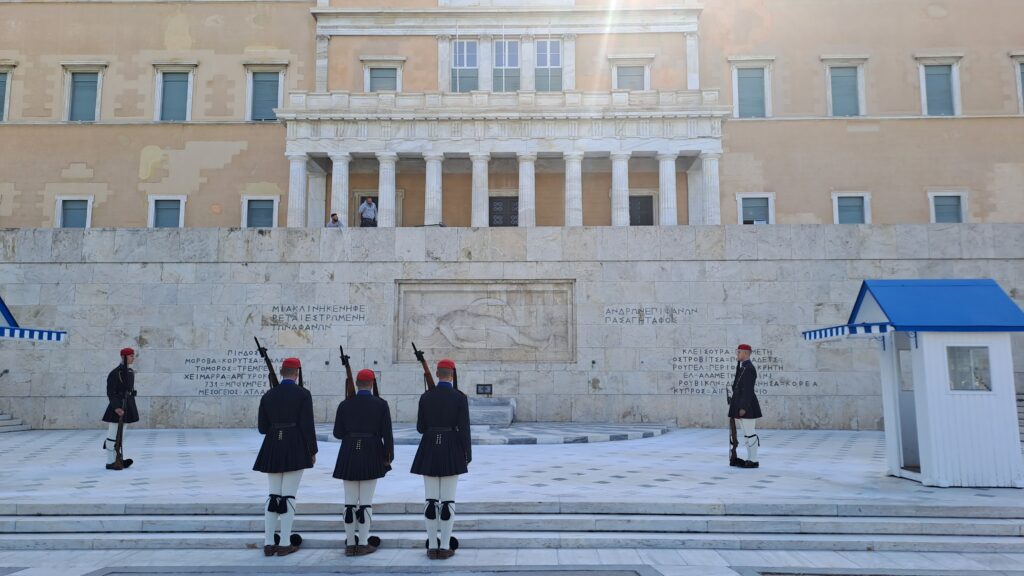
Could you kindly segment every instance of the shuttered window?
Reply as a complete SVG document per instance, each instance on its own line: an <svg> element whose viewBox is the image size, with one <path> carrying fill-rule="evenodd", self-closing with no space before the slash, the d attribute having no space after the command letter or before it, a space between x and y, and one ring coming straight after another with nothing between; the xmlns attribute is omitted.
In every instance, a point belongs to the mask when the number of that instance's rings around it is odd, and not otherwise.
<svg viewBox="0 0 1024 576"><path fill-rule="evenodd" d="M737 72L738 110L740 118L757 118L766 116L765 87L765 68L738 68Z"/></svg>
<svg viewBox="0 0 1024 576"><path fill-rule="evenodd" d="M276 115L273 110L279 106L279 94L280 72L252 72L252 85L251 120L256 121L276 121Z"/></svg>
<svg viewBox="0 0 1024 576"><path fill-rule="evenodd" d="M99 73L95 72L72 72L71 77L71 100L69 108L69 121L91 122L96 120L96 110Z"/></svg>
<svg viewBox="0 0 1024 576"><path fill-rule="evenodd" d="M770 223L770 199L765 197L756 197L752 198L742 198L742 216L743 224L766 224Z"/></svg>
<svg viewBox="0 0 1024 576"><path fill-rule="evenodd" d="M927 116L951 116L955 114L952 74L952 65L925 65L925 82L927 109Z"/></svg>
<svg viewBox="0 0 1024 576"><path fill-rule="evenodd" d="M60 228L88 228L88 200L61 200L61 217Z"/></svg>
<svg viewBox="0 0 1024 576"><path fill-rule="evenodd" d="M6 108L6 101L7 85L9 74L5 72L0 72L0 121L5 121L6 119L4 112Z"/></svg>
<svg viewBox="0 0 1024 576"><path fill-rule="evenodd" d="M187 111L189 76L189 72L164 72L160 74L162 86L160 121L175 121L182 122L187 120Z"/></svg>
<svg viewBox="0 0 1024 576"><path fill-rule="evenodd" d="M154 201L154 212L153 225L157 228L178 228L181 220L182 201L174 199L161 199Z"/></svg>
<svg viewBox="0 0 1024 576"><path fill-rule="evenodd" d="M832 116L860 116L859 101L858 68L853 66L835 66L830 68L832 107Z"/></svg>
<svg viewBox="0 0 1024 576"><path fill-rule="evenodd" d="M841 196L836 198L837 204L837 223L842 224L864 224L866 221L865 198L861 196Z"/></svg>
<svg viewBox="0 0 1024 576"><path fill-rule="evenodd" d="M617 88L621 90L645 90L645 85L644 80L645 74L645 70L644 66L616 66L617 82Z"/></svg>
<svg viewBox="0 0 1024 576"><path fill-rule="evenodd" d="M389 91L397 91L397 84L398 72L397 68L370 68L370 92Z"/></svg>
<svg viewBox="0 0 1024 576"><path fill-rule="evenodd" d="M963 220L962 205L962 198L958 195L935 195L933 198L935 221L937 223L961 223Z"/></svg>
<svg viewBox="0 0 1024 576"><path fill-rule="evenodd" d="M274 200L251 199L247 201L246 227L274 227L275 223L273 218L274 212Z"/></svg>

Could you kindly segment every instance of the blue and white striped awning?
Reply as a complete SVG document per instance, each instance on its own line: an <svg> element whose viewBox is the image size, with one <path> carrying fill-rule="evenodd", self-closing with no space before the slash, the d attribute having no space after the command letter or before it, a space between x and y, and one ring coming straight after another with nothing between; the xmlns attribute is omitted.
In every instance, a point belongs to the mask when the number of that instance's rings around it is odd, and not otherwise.
<svg viewBox="0 0 1024 576"><path fill-rule="evenodd" d="M62 342L68 334L64 331L24 328L19 325L4 301L0 297L0 318L8 325L4 326L0 326L0 338L9 338L25 340L56 342Z"/></svg>
<svg viewBox="0 0 1024 576"><path fill-rule="evenodd" d="M871 323L849 324L835 326L802 332L803 336L806 341L821 341L832 340L849 337L881 335L893 330L892 325L886 322L881 323Z"/></svg>

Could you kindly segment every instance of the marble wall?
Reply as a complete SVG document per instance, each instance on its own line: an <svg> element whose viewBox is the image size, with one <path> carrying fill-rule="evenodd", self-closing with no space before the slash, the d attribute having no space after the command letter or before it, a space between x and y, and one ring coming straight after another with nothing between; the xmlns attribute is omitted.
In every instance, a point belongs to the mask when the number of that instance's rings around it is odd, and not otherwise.
<svg viewBox="0 0 1024 576"><path fill-rule="evenodd" d="M460 362L460 384L472 395L475 384L491 384L495 395L517 398L517 419L528 421L669 422L683 426L723 426L734 345L744 341L754 346L765 427L873 429L881 428L880 382L874 341L805 344L799 331L845 321L863 278L993 277L1019 302L1024 302L1024 224L946 225L472 229L468 228L87 230L26 229L0 231L0 293L23 326L69 331L65 344L0 341L0 408L38 428L96 428L105 405L105 378L123 345L139 348L137 386L143 427L250 427L267 379L253 344L257 335L275 358L300 356L319 420L329 422L344 391L338 344L352 357L354 368L373 368L398 421L412 421L423 382L409 343L415 341L434 360L447 355ZM1024 338L1014 337L1018 390L1024 390Z"/></svg>

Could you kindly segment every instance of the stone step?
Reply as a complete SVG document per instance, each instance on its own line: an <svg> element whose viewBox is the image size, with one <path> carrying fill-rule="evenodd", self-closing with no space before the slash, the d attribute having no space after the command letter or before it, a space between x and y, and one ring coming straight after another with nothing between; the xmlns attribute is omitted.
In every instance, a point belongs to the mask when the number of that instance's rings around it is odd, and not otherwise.
<svg viewBox="0 0 1024 576"><path fill-rule="evenodd" d="M459 533L494 532L527 532L538 530L553 532L699 533L714 534L792 534L901 535L1024 536L1024 520L993 520L950 518L895 518L873 517L845 518L813 517L673 516L645 515L628 516L573 514L534 515L458 514ZM262 529L264 517L255 515L210 515L178 516L123 515L115 516L0 516L0 531L7 533L61 534L68 533L133 533L254 532ZM424 524L421 514L376 514L372 523L378 534L419 530ZM298 516L294 524L297 531L313 533L345 531L341 514L310 514Z"/></svg>
<svg viewBox="0 0 1024 576"><path fill-rule="evenodd" d="M9 417L6 419L0 419L0 428L7 427L15 427L24 425L20 419L14 419Z"/></svg>
<svg viewBox="0 0 1024 576"><path fill-rule="evenodd" d="M30 426L22 424L23 425L4 427L0 427L0 433L10 433L23 431L27 431L32 430Z"/></svg>
<svg viewBox="0 0 1024 576"><path fill-rule="evenodd" d="M12 416L8 414L2 413L0 413L0 421L8 420L12 420Z"/></svg>
<svg viewBox="0 0 1024 576"><path fill-rule="evenodd" d="M562 532L461 532L457 527L456 533L462 548L550 548L573 549L638 548L781 550L878 551L980 553L1024 553L1024 540L1019 537L976 536L892 535L823 535L749 534L677 534ZM263 533L254 531L249 533L144 533L122 534L99 533L58 535L8 534L0 540L0 550L130 549L258 549L262 547ZM382 533L383 547L415 549L424 547L424 534L420 531ZM313 532L303 534L305 548L343 548L344 532Z"/></svg>

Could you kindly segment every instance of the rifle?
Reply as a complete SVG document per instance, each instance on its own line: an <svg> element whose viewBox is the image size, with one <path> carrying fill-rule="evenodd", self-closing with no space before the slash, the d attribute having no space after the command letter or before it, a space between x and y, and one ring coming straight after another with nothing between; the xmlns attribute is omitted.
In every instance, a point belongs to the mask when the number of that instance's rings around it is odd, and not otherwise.
<svg viewBox="0 0 1024 576"><path fill-rule="evenodd" d="M729 456L731 462L738 460L737 452L738 442L737 430L735 418L729 418L729 430L730 434L729 438L730 446Z"/></svg>
<svg viewBox="0 0 1024 576"><path fill-rule="evenodd" d="M356 393L350 362L349 363L350 357L344 354L343 346L339 345L339 349L341 361L346 370L345 393L346 398L354 397Z"/></svg>
<svg viewBox="0 0 1024 576"><path fill-rule="evenodd" d="M265 362L268 370L268 376L271 389L279 385L278 376L270 359L267 353L267 349L261 346L258 337L254 337L257 348L259 353ZM301 371L300 373L300 382L301 380Z"/></svg>
<svg viewBox="0 0 1024 576"><path fill-rule="evenodd" d="M303 375L301 365L298 369L298 385L300 388L304 387L303 379Z"/></svg>
<svg viewBox="0 0 1024 576"><path fill-rule="evenodd" d="M414 341L412 345L416 359L421 363L424 373L424 382L425 390L430 390L434 389L436 385L433 376L425 359L424 353L416 348Z"/></svg>
<svg viewBox="0 0 1024 576"><path fill-rule="evenodd" d="M114 469L121 470L125 468L125 464L123 456L123 434L128 405L128 400L133 392L133 388L126 390L122 400L121 413L118 420L118 425L114 444L115 456ZM123 372L128 370L127 365L124 365L123 370L118 376L122 384L124 383Z"/></svg>

